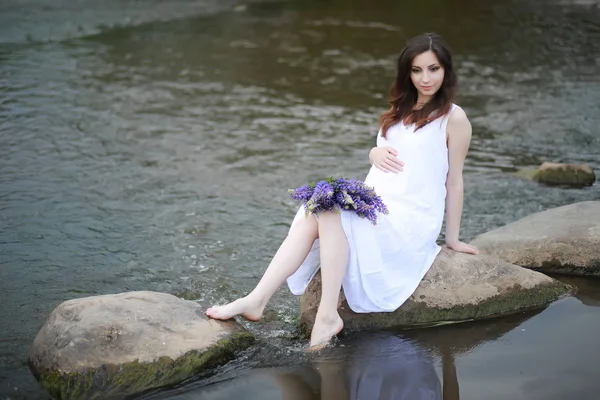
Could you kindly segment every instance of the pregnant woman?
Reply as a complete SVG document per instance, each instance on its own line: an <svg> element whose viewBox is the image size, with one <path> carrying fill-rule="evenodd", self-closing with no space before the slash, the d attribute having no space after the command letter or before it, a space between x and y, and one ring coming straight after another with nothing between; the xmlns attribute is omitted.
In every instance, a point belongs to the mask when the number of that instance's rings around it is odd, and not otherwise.
<svg viewBox="0 0 600 400"><path fill-rule="evenodd" d="M286 280L292 293L301 295L320 267L322 279L322 296L311 335L310 346L322 346L343 329L343 322L337 311L337 303L342 286L349 305L357 313L392 312L401 306L414 292L441 249L437 241L446 213L446 247L459 252L478 254L478 249L459 240L459 231L463 205L463 166L471 138L471 125L464 111L453 103L457 79L453 68L451 53L441 37L435 34L424 34L410 40L399 56L396 79L390 93L391 108L381 116L377 145L369 154L372 165L365 182L373 188L387 206L390 214L379 214L377 226L351 212L343 210L339 213L330 211L306 216L303 205L297 212L289 232L257 286L246 296L226 305L210 307L205 313L211 318L226 319L239 315L254 322L260 320L265 306L273 294Z"/></svg>

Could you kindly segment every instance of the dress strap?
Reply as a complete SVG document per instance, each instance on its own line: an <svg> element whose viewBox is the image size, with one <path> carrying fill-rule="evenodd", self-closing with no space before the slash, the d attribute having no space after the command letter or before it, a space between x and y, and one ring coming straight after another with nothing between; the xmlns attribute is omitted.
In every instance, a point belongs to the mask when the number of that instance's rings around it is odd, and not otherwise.
<svg viewBox="0 0 600 400"><path fill-rule="evenodd" d="M460 109L461 107L455 104L452 104L452 106L450 110L447 115L444 116L442 120L442 127L441 125L442 132L446 133L447 126L450 116L456 109Z"/></svg>

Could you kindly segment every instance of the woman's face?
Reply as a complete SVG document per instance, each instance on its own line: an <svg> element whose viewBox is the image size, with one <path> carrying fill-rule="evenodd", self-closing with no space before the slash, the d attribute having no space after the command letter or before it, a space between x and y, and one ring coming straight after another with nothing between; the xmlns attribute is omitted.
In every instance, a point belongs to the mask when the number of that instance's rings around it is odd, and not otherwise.
<svg viewBox="0 0 600 400"><path fill-rule="evenodd" d="M411 78L412 82L419 94L419 101L426 101L434 95L441 87L444 79L444 70L437 57L431 50L430 50L416 56L412 61L411 72Z"/></svg>

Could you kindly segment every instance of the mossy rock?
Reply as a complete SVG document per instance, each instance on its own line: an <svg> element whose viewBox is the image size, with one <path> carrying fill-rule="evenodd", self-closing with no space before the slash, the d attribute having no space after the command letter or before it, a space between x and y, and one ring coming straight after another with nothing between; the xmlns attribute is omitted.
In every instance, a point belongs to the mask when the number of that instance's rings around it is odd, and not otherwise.
<svg viewBox="0 0 600 400"><path fill-rule="evenodd" d="M556 185L576 187L583 187L593 185L596 179L595 174L591 167L583 164L565 164L544 162L533 175L533 179L541 183L548 185Z"/></svg>
<svg viewBox="0 0 600 400"><path fill-rule="evenodd" d="M570 291L570 286L540 273L528 270L486 255L471 255L455 252L444 247L413 295L397 311L386 313L354 313L350 308L342 291L338 306L346 331L373 330L388 328L420 328L502 316L543 307ZM321 294L321 279L318 273L310 283L301 301L301 323L306 332L312 329Z"/></svg>
<svg viewBox="0 0 600 400"><path fill-rule="evenodd" d="M237 351L247 348L254 342L254 336L234 321L216 321L208 319L197 303L183 300L169 294L150 292L130 292L121 294L89 297L67 301L61 304L53 311L35 339L29 357L29 365L35 377L54 399L123 399L162 387L174 385L231 360Z"/></svg>

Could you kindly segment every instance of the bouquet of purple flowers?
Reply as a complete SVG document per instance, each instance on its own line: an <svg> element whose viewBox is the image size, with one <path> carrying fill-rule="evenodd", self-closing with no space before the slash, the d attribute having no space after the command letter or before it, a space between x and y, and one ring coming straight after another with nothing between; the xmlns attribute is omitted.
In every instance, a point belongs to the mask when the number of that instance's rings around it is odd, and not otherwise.
<svg viewBox="0 0 600 400"><path fill-rule="evenodd" d="M375 225L377 220L377 212L387 214L388 210L386 206L373 189L361 181L342 178L336 179L331 178L294 189L289 189L292 198L303 202L307 214L317 214L323 211L334 211L345 210L354 211L360 218L366 218Z"/></svg>

